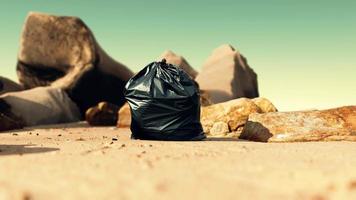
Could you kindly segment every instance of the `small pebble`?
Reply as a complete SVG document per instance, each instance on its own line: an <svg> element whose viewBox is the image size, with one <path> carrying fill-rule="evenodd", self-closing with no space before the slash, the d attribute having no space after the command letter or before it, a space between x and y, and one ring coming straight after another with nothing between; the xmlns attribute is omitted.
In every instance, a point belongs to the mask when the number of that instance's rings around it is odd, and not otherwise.
<svg viewBox="0 0 356 200"><path fill-rule="evenodd" d="M113 136L112 141L117 141L118 139L114 137Z"/></svg>

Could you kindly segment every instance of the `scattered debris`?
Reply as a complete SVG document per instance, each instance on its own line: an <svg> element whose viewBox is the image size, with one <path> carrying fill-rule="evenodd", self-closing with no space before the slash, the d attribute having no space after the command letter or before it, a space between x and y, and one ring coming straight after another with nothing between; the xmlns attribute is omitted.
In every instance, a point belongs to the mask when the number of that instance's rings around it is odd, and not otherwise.
<svg viewBox="0 0 356 200"><path fill-rule="evenodd" d="M118 138L114 137L113 136L112 141L118 141Z"/></svg>
<svg viewBox="0 0 356 200"><path fill-rule="evenodd" d="M11 134L14 136L18 136L18 134L16 133Z"/></svg>
<svg viewBox="0 0 356 200"><path fill-rule="evenodd" d="M76 141L85 141L85 139L81 137L75 140Z"/></svg>

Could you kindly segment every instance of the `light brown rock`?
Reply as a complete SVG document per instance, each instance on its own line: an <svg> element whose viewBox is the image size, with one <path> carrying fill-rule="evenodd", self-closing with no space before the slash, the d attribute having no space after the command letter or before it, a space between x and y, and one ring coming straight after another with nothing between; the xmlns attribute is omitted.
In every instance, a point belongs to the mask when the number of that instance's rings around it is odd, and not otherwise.
<svg viewBox="0 0 356 200"><path fill-rule="evenodd" d="M257 97L259 98L255 98L251 100L261 109L262 113L275 112L277 112L278 111L276 107L274 106L272 102L267 99L262 97Z"/></svg>
<svg viewBox="0 0 356 200"><path fill-rule="evenodd" d="M122 128L126 128L131 126L131 113L129 104L126 102L120 109L118 113L119 117L119 119L117 123L117 127Z"/></svg>
<svg viewBox="0 0 356 200"><path fill-rule="evenodd" d="M228 133L230 132L229 129L228 124L224 122L215 122L209 132L211 134L209 135L218 136L223 136Z"/></svg>
<svg viewBox="0 0 356 200"><path fill-rule="evenodd" d="M223 122L227 124L231 132L237 131L239 127L244 126L248 118L251 113L260 113L261 109L251 100L246 98L240 98L233 100L229 101L204 107L201 108L201 122L203 126L204 131L207 135L211 135L210 131L216 122Z"/></svg>
<svg viewBox="0 0 356 200"><path fill-rule="evenodd" d="M0 96L0 110L1 116L7 115L6 119L2 117L0 119L0 123L1 127L7 121L13 121L16 126L6 126L0 129L4 130L8 130L20 127L16 125L20 120L23 126L29 126L51 124L71 122L75 122L81 120L81 115L77 106L68 96L66 92L62 89L50 87L37 87L28 90L6 93Z"/></svg>
<svg viewBox="0 0 356 200"><path fill-rule="evenodd" d="M251 114L241 134L240 138L249 140L265 142L293 142L316 141L337 141L341 140L356 141L356 106L347 106L332 109L324 110L289 112L279 112L260 114L257 113Z"/></svg>
<svg viewBox="0 0 356 200"><path fill-rule="evenodd" d="M79 107L83 116L88 108L96 105L102 101L114 103L120 106L124 103L123 89L126 82L133 74L127 67L108 56L96 41L92 32L81 19L76 17L62 16L57 16L40 13L30 12L26 19L21 37L21 42L18 57L17 73L19 78L19 82L26 88L31 88L41 86L50 86L63 89L68 93L70 97Z"/></svg>
<svg viewBox="0 0 356 200"><path fill-rule="evenodd" d="M196 80L200 86L201 89L209 92L211 99L213 103L219 103L234 99L241 97L245 97L252 98L259 96L258 89L257 80L257 76L255 72L251 69L247 63L246 58L242 56L239 52L229 45L222 45L213 51L209 58L205 62L203 66L201 71L196 78Z"/></svg>
<svg viewBox="0 0 356 200"><path fill-rule="evenodd" d="M170 50L167 50L161 54L158 60L166 59L166 61L167 63L175 65L181 68L187 73L194 79L195 79L198 73L197 72L194 68L190 66L190 65L186 60L185 58L181 56L176 54Z"/></svg>

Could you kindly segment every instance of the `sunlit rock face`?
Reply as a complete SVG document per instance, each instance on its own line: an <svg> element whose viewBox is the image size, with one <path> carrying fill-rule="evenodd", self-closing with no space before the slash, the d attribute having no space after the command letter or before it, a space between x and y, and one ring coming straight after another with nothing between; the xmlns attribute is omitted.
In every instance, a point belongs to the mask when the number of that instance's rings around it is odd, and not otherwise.
<svg viewBox="0 0 356 200"><path fill-rule="evenodd" d="M97 104L102 101L107 101L121 106L124 102L123 88L126 82L133 74L127 67L108 56L102 49L96 41L91 31L82 20L76 17L58 16L30 12L26 19L21 37L21 42L18 57L17 73L19 78L19 82L27 89L42 86L50 86L66 90L71 99L78 105L83 116L88 108Z"/></svg>
<svg viewBox="0 0 356 200"><path fill-rule="evenodd" d="M338 141L343 140L352 141L356 141L356 106L347 106L332 109L324 110L303 111L291 112L277 112L260 114L256 113L251 114L241 134L240 138L250 140L264 142L293 142L316 141Z"/></svg>
<svg viewBox="0 0 356 200"><path fill-rule="evenodd" d="M204 107L202 107L201 112L201 121L204 131L208 136L227 137L238 137L246 123L250 114L254 113L273 112L277 110L270 101L264 98L263 100L264 104L256 104L254 99L243 98L239 98L233 100ZM263 107L259 107L259 105L270 105L268 110ZM257 101L262 101L261 99Z"/></svg>
<svg viewBox="0 0 356 200"><path fill-rule="evenodd" d="M218 103L242 97L254 98L259 96L258 89L257 80L257 76L255 72L250 68L245 57L244 57L236 50L232 46L228 45L222 45L213 51L204 64L196 79L201 89L207 91L209 94L213 103Z"/></svg>

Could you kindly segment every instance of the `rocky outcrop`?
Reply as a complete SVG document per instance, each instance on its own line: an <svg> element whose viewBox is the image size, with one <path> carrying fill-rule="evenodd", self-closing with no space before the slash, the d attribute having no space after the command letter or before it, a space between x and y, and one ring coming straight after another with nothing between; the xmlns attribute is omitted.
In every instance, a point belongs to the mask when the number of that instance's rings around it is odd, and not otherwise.
<svg viewBox="0 0 356 200"><path fill-rule="evenodd" d="M26 89L41 86L51 86L65 90L73 101L78 105L83 115L88 108L97 104L102 101L107 101L121 106L124 102L123 88L126 82L133 74L126 66L114 60L105 53L96 41L91 31L82 20L76 17L56 16L30 12L25 22L21 38L21 43L18 58L17 72L20 82Z"/></svg>
<svg viewBox="0 0 356 200"><path fill-rule="evenodd" d="M196 80L200 86L201 89L209 92L211 99L213 103L219 103L234 99L241 97L255 98L259 96L258 89L257 80L257 76L255 72L250 68L245 57L244 57L236 50L232 46L228 45L222 45L213 51L209 58L205 62L201 71L196 78Z"/></svg>
<svg viewBox="0 0 356 200"><path fill-rule="evenodd" d="M304 111L292 112L278 112L261 114L257 113L251 114L241 134L240 138L243 139L264 142L293 142L316 141L337 141L341 140L356 141L356 106L348 106L325 110Z"/></svg>
<svg viewBox="0 0 356 200"><path fill-rule="evenodd" d="M181 56L176 54L173 52L169 50L163 52L160 56L158 60L166 59L166 61L167 63L175 65L181 68L187 73L194 79L195 79L198 73L190 65L185 59L185 58Z"/></svg>
<svg viewBox="0 0 356 200"><path fill-rule="evenodd" d="M20 91L23 90L23 87L17 83L11 80L4 77L0 77L0 95L1 95L8 92Z"/></svg>
<svg viewBox="0 0 356 200"><path fill-rule="evenodd" d="M219 137L232 136L238 137L247 121L250 114L255 113L263 113L265 109L261 109L258 105L253 102L255 101L250 99L244 98L240 98L238 99L232 100L222 103L212 105L201 108L201 122L205 133L209 136L215 136ZM268 104L274 107L272 103L266 99L264 99L265 104L267 104L267 101L270 102ZM269 111L276 110L271 108ZM227 134L232 133L234 134Z"/></svg>

